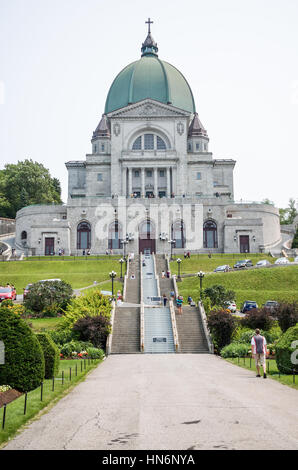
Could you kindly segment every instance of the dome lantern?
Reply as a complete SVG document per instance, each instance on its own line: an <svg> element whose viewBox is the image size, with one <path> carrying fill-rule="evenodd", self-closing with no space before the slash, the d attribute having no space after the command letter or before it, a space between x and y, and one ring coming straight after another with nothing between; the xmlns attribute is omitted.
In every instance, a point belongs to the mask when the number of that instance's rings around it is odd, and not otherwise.
<svg viewBox="0 0 298 470"><path fill-rule="evenodd" d="M154 22L149 19L144 23L148 24L148 34L146 39L142 45L141 51L142 53L142 57L145 55L153 54L157 56L158 48L156 43L151 35L151 32L150 25Z"/></svg>

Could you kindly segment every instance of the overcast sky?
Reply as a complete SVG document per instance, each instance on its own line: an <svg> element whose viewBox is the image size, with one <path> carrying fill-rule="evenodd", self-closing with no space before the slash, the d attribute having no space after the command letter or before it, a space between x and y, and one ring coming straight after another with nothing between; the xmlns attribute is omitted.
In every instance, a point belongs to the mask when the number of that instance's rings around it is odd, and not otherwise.
<svg viewBox="0 0 298 470"><path fill-rule="evenodd" d="M208 131L213 158L232 158L237 161L234 173L235 199L252 201L269 198L279 207L286 207L290 197L298 199L298 0L152 0L148 2L131 0L0 0L0 167L29 157L44 164L61 181L64 201L67 193L67 173L64 163L69 160L83 160L91 150L90 140L103 112L107 94L112 81L122 68L140 57L140 49L148 31L144 21L150 16L154 22L150 30L159 47L159 57L173 64L184 74L192 89L200 119Z"/></svg>

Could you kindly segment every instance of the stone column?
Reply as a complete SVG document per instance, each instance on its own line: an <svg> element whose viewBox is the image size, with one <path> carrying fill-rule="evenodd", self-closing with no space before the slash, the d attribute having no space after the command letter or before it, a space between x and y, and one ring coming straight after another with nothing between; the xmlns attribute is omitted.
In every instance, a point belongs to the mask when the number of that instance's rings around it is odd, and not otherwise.
<svg viewBox="0 0 298 470"><path fill-rule="evenodd" d="M177 182L177 169L176 167L172 167L172 191L176 197L177 195L177 189L178 191Z"/></svg>
<svg viewBox="0 0 298 470"><path fill-rule="evenodd" d="M128 194L129 192L128 197L129 195L129 198L132 193L132 168L128 168L128 173L129 171L128 178Z"/></svg>
<svg viewBox="0 0 298 470"><path fill-rule="evenodd" d="M127 195L127 169L125 166L122 171L122 196L126 197Z"/></svg>
<svg viewBox="0 0 298 470"><path fill-rule="evenodd" d="M158 172L157 174L158 169L156 168L154 168L154 195L157 199L158 195Z"/></svg>
<svg viewBox="0 0 298 470"><path fill-rule="evenodd" d="M141 197L145 197L145 168L141 168Z"/></svg>
<svg viewBox="0 0 298 470"><path fill-rule="evenodd" d="M166 172L167 170L167 194L166 194L168 198L171 197L171 188L170 171L170 167L167 167Z"/></svg>

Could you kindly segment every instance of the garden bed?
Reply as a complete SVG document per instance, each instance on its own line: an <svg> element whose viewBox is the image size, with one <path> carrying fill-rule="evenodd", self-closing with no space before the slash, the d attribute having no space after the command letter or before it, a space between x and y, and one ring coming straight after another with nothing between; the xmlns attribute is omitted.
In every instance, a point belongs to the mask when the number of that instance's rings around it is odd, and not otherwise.
<svg viewBox="0 0 298 470"><path fill-rule="evenodd" d="M22 395L22 393L14 389L10 389L4 392L0 392L0 409L4 404L8 404L18 398Z"/></svg>

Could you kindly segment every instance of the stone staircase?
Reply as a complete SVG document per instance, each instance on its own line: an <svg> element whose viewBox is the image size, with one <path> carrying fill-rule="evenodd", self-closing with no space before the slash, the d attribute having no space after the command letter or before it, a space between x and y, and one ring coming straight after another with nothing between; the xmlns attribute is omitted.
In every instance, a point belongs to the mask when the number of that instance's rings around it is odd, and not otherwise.
<svg viewBox="0 0 298 470"><path fill-rule="evenodd" d="M161 274L163 270L166 274L167 271L167 267L166 260L164 256L165 255L155 255L156 263L156 268L157 274L159 278L160 292L160 293L162 297L165 293L169 301L171 291L174 291L174 287L173 282L171 278L162 278Z"/></svg>
<svg viewBox="0 0 298 470"><path fill-rule="evenodd" d="M130 261L129 270L129 274L126 287L126 293L125 302L128 303L135 304L139 304L140 302L140 264L139 255L138 255L134 257L134 260ZM133 273L135 275L135 279L130 279L130 277Z"/></svg>
<svg viewBox="0 0 298 470"><path fill-rule="evenodd" d="M176 308L176 322L178 335L180 346L180 353L209 353L208 346L199 312L198 308L189 306L183 305L182 311L182 315L178 314Z"/></svg>
<svg viewBox="0 0 298 470"><path fill-rule="evenodd" d="M134 354L140 352L140 311L139 307L116 307L115 312L113 330L112 343L111 350L111 354Z"/></svg>

